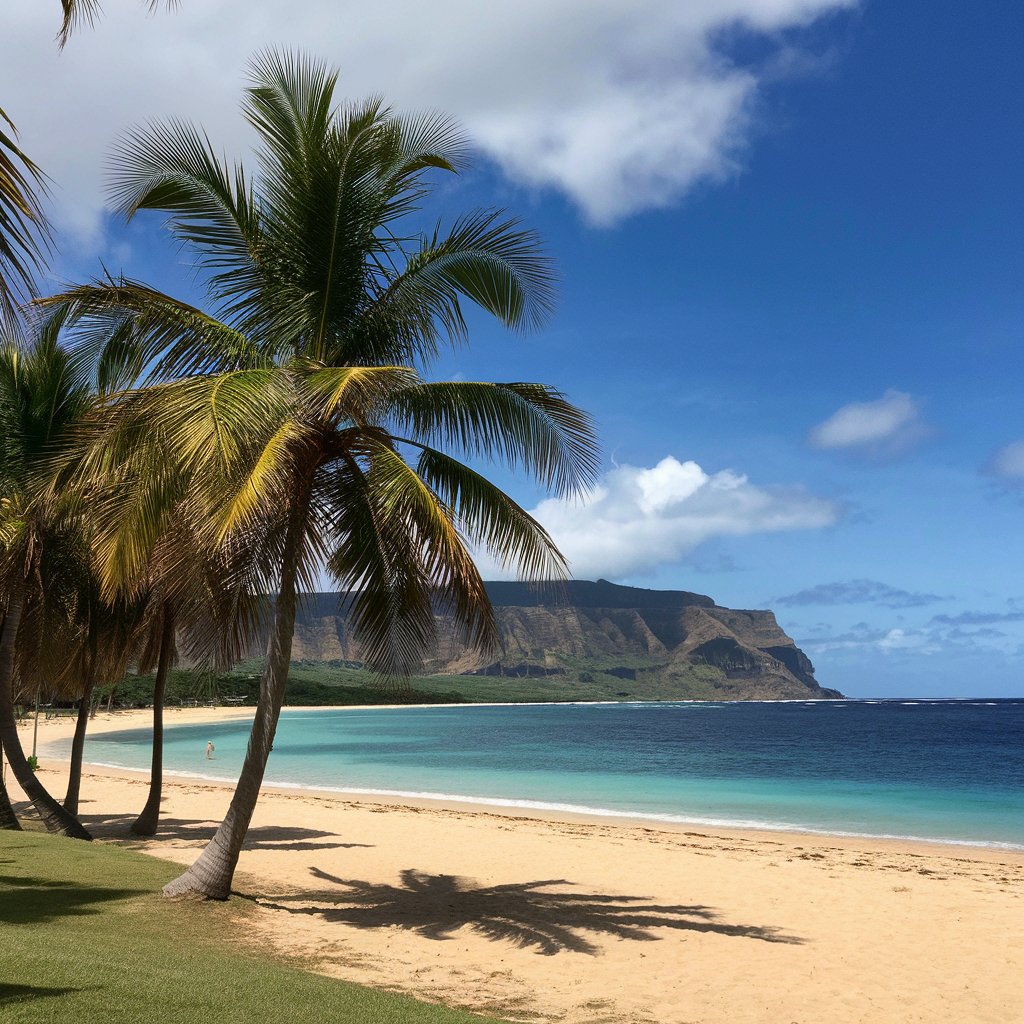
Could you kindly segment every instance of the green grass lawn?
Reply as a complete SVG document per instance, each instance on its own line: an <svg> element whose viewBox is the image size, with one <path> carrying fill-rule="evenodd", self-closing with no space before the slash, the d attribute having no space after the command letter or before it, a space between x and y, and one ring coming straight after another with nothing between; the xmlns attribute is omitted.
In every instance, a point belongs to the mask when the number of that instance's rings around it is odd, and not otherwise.
<svg viewBox="0 0 1024 1024"><path fill-rule="evenodd" d="M373 1024L479 1024L482 1018L311 974L245 947L244 937L252 910L245 903L173 903L160 896L160 887L180 871L176 865L100 843L89 844L30 832L0 832L0 1020L7 1024L56 1021L78 1024L133 1022L168 1024L275 1024L280 1021L314 1024L329 1022Z"/></svg>

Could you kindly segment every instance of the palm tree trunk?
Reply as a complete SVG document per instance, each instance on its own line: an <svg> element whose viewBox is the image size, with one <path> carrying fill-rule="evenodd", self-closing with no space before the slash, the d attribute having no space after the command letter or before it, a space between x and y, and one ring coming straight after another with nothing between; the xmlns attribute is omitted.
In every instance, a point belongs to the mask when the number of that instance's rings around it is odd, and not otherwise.
<svg viewBox="0 0 1024 1024"><path fill-rule="evenodd" d="M276 602L273 627L268 644L266 663L261 679L259 697L244 763L227 813L214 837L189 869L164 887L164 894L171 897L188 896L225 900L229 897L234 872L257 801L276 730L288 677L297 604L296 585L299 556L306 518L306 510L304 502L290 522L282 556L280 591Z"/></svg>
<svg viewBox="0 0 1024 1024"><path fill-rule="evenodd" d="M21 830L21 826L14 811L6 786L6 774L3 762L2 746L0 746L0 830ZM2 636L5 615L0 613L0 636Z"/></svg>
<svg viewBox="0 0 1024 1024"><path fill-rule="evenodd" d="M90 716L90 707L96 676L97 643L94 636L89 642L87 670L84 692L80 702L71 752L68 787L63 804L65 810L74 815L78 815L78 809L85 738Z"/></svg>
<svg viewBox="0 0 1024 1024"><path fill-rule="evenodd" d="M17 818L7 792L2 767L0 765L0 830L21 830L21 826Z"/></svg>
<svg viewBox="0 0 1024 1024"><path fill-rule="evenodd" d="M135 834L142 836L153 836L158 827L162 792L163 706L166 683L172 659L174 640L174 615L166 603L163 609L162 631L154 689L151 777L148 799L143 809L129 830Z"/></svg>
<svg viewBox="0 0 1024 1024"><path fill-rule="evenodd" d="M29 766L20 741L14 709L13 696L16 639L24 606L26 586L21 573L16 573L14 583L8 597L8 609L0 635L0 739L9 764L19 784L36 809L48 831L86 840L92 838L75 816L69 813L50 795Z"/></svg>

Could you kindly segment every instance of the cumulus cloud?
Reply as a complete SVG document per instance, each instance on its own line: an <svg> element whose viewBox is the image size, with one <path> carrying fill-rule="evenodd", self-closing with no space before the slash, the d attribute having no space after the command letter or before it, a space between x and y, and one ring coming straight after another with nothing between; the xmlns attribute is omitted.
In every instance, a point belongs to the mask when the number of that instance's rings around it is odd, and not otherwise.
<svg viewBox="0 0 1024 1024"><path fill-rule="evenodd" d="M266 46L301 47L341 67L343 95L382 94L400 108L435 107L459 116L481 149L519 183L562 190L597 224L676 202L696 183L733 174L750 132L762 86L799 46L800 30L828 13L855 6L856 0L543 0L491 5L473 0L395 0L370 6L350 0L295 3L291 0L193 0L174 13L147 18L137 0L107 0L104 20L95 31L81 31L59 56L53 42L60 7L40 0L5 0L0 90L6 111L19 122L25 149L54 177L60 219L86 233L97 226L101 167L111 141L128 124L172 115L201 121L231 154L244 154L248 139L236 111L245 63L254 52ZM759 39L756 63L733 58L727 43L739 33Z"/></svg>
<svg viewBox="0 0 1024 1024"><path fill-rule="evenodd" d="M1024 441L1016 441L1008 444L999 450L993 458L990 466L991 472L998 476L1017 481L1024 480Z"/></svg>
<svg viewBox="0 0 1024 1024"><path fill-rule="evenodd" d="M922 606L949 599L939 595L903 590L882 582L866 579L858 579L845 582L824 583L775 599L774 603L789 606L824 605L838 605L868 603L892 609Z"/></svg>
<svg viewBox="0 0 1024 1024"><path fill-rule="evenodd" d="M835 505L798 488L763 487L750 483L746 477L727 470L709 474L693 461L681 462L670 455L651 468L622 465L607 473L600 484L581 503L549 498L531 512L545 526L568 559L575 577L620 579L650 573L661 566L676 564L701 544L713 538L826 527L837 521L839 512ZM482 570L487 577L501 570L484 560Z"/></svg>
<svg viewBox="0 0 1024 1024"><path fill-rule="evenodd" d="M880 453L892 453L905 450L927 435L927 429L922 421L919 403L910 395L890 388L879 400L845 405L809 432L809 443L816 448L826 450L844 449Z"/></svg>

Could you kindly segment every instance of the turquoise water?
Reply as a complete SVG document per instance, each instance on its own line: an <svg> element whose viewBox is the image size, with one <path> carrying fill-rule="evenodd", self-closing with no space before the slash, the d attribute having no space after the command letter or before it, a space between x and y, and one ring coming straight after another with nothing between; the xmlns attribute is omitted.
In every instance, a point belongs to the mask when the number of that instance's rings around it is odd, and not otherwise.
<svg viewBox="0 0 1024 1024"><path fill-rule="evenodd" d="M267 783L348 791L427 796L703 824L788 829L1024 847L1024 701L852 701L793 703L682 703L284 711L267 772ZM250 730L247 721L214 724L170 726L166 734L165 765L171 772L235 781ZM131 730L87 741L87 761L145 770L149 765L148 730ZM216 759L205 760L206 741L215 743Z"/></svg>

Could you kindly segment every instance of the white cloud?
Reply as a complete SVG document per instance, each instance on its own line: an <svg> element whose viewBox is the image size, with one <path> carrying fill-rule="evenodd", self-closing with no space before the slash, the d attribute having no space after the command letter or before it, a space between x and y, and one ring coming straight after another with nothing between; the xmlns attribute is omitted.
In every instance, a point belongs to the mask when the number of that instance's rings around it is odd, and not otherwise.
<svg viewBox="0 0 1024 1024"><path fill-rule="evenodd" d="M86 236L98 226L102 163L116 134L132 123L174 115L200 121L231 154L244 154L248 136L236 112L245 66L252 53L269 45L303 48L341 67L343 96L381 93L400 108L436 107L459 116L480 147L520 183L563 190L597 224L675 202L696 183L732 174L745 143L762 82L778 74L778 56L793 51L792 32L833 11L855 6L857 0L520 0L513 4L480 3L475 0L390 0L370 6L350 0L260 0L186 0L175 14L146 15L139 0L107 0L103 21L93 31L82 30L59 55L53 42L60 10L55 0L5 0L3 14L4 57L0 64L0 99L21 128L24 147L55 179L59 220ZM736 64L724 53L722 40L733 29L755 34L767 45L758 64Z"/></svg>
<svg viewBox="0 0 1024 1024"><path fill-rule="evenodd" d="M881 398L874 401L847 404L810 431L809 440L813 447L821 449L856 449L893 452L906 449L928 432L920 417L920 405L912 396L889 388Z"/></svg>
<svg viewBox="0 0 1024 1024"><path fill-rule="evenodd" d="M613 468L581 503L549 498L531 512L546 527L569 560L575 577L620 579L650 573L659 567L678 563L701 544L712 538L830 526L839 518L836 506L799 488L760 487L728 469L710 475L693 461L680 462L670 455L649 469L625 465ZM501 570L485 558L480 568L488 579Z"/></svg>
<svg viewBox="0 0 1024 1024"><path fill-rule="evenodd" d="M1007 445L998 451L992 461L991 469L996 475L1012 479L1019 479L1024 478L1024 441L1016 441Z"/></svg>

